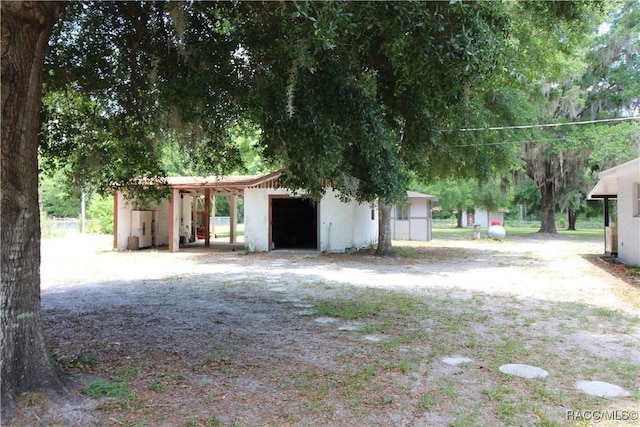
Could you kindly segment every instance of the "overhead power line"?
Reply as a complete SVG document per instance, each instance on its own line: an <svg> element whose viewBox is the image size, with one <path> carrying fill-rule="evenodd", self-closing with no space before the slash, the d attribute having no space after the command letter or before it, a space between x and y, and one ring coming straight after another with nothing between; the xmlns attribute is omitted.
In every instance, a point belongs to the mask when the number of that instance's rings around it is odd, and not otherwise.
<svg viewBox="0 0 640 427"><path fill-rule="evenodd" d="M508 126L492 127L470 128L457 129L457 131L465 132L478 131L503 130L518 129L524 129L541 128L565 126L576 125L596 124L601 123L611 123L634 120L640 120L640 116L633 116L631 117L609 119L605 119L585 121L575 122L554 123L542 124L528 125ZM446 131L452 132L456 130L443 130Z"/></svg>
<svg viewBox="0 0 640 427"><path fill-rule="evenodd" d="M562 141L568 138L563 137L561 138L539 139L535 140L531 140L527 139L528 140L506 141L495 142L481 143L469 143L453 145L453 147L477 147L494 146L514 144L522 144L526 142L543 143L547 142ZM586 139L584 138L576 138L579 139Z"/></svg>

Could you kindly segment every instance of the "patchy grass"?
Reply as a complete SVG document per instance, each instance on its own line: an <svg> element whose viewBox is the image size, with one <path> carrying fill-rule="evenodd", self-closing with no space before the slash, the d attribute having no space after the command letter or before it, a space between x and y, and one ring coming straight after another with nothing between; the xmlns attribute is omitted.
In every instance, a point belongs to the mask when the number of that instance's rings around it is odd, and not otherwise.
<svg viewBox="0 0 640 427"><path fill-rule="evenodd" d="M118 380L110 382L106 381L103 379L95 379L90 382L85 391L86 394L94 398L98 398L104 396L114 398L118 398L122 397L126 395L126 381Z"/></svg>
<svg viewBox="0 0 640 427"><path fill-rule="evenodd" d="M414 245L410 242L404 241L398 241L394 243L393 251L395 255L401 258L417 261L423 261L438 262L450 259L463 259L473 252L467 249L459 248L426 247L422 245Z"/></svg>
<svg viewBox="0 0 640 427"><path fill-rule="evenodd" d="M440 376L429 380L428 391L418 392L413 405L414 411L427 413L448 408L465 408L456 413L449 425L487 425L487 407L501 425L534 424L552 426L565 424L560 413L552 408L565 407L583 410L607 409L608 403L576 392L573 382L591 376L615 383L632 390L638 385L634 383L640 374L640 362L629 359L610 359L583 352L559 351L557 338L538 331L550 311L525 312L505 301L500 311L490 314L486 309L488 302L486 296L478 293L464 300L446 296L426 299L399 293L370 289L356 291L348 296L333 300L323 299L317 302L319 315L388 325L383 331L388 337L376 349L376 362L355 366L350 363L345 371L320 374L316 369L306 376L300 387L304 394L310 397L316 410L327 407L320 403L334 392L339 394L341 403L356 409L373 400L390 404L396 401L393 393L377 396L384 372L431 376L430 368L440 365L439 357L452 354L468 354L475 362L462 365L460 377ZM609 308L558 304L553 307L554 316L570 318L576 316L589 321L564 324L561 334L569 336L586 332L595 333L614 324L623 333L632 333L640 323L640 319ZM531 381L498 373L497 367L508 363L524 363L542 367L550 371L550 378ZM476 403L468 401L470 390L482 397ZM373 357L370 352L364 358ZM371 332L365 328L361 333Z"/></svg>
<svg viewBox="0 0 640 427"><path fill-rule="evenodd" d="M401 319L411 315L419 314L425 310L427 306L421 299L404 294L375 289L350 291L349 295L345 295L335 298L318 300L316 303L317 314L323 316L336 317L347 321L365 319L375 319L381 322Z"/></svg>
<svg viewBox="0 0 640 427"><path fill-rule="evenodd" d="M135 379L138 374L138 367L131 365L117 370L115 379L108 381L101 378L92 379L88 384L84 391L85 394L95 399L100 399L104 397L109 398L102 403L101 409L105 412L110 412L114 408L118 408L128 411L140 408L142 404L137 397L137 392L130 387L129 382Z"/></svg>

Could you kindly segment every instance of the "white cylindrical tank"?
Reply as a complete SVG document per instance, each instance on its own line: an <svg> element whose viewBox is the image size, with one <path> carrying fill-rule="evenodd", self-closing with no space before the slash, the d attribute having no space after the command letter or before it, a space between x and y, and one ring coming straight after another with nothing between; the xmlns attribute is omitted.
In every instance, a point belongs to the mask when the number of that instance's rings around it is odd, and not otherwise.
<svg viewBox="0 0 640 427"><path fill-rule="evenodd" d="M491 225L488 229L487 233L490 237L501 240L505 238L506 234L506 230L500 225Z"/></svg>

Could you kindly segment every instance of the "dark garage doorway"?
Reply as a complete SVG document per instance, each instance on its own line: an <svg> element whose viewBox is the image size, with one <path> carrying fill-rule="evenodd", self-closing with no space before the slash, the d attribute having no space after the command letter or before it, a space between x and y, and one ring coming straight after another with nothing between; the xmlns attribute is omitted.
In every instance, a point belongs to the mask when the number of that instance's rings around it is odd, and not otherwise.
<svg viewBox="0 0 640 427"><path fill-rule="evenodd" d="M272 197L271 200L271 249L317 249L317 205L309 198Z"/></svg>

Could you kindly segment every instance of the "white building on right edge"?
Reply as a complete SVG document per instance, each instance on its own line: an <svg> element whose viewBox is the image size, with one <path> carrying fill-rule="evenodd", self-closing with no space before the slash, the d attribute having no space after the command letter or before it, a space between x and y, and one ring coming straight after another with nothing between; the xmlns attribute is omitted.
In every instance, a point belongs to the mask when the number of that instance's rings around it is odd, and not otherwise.
<svg viewBox="0 0 640 427"><path fill-rule="evenodd" d="M640 266L640 157L636 159L599 173L599 181L587 196L589 200L603 199L604 204L605 252L617 253L619 259L626 264ZM611 221L611 216L608 210L608 202L611 198L616 200L616 217Z"/></svg>

